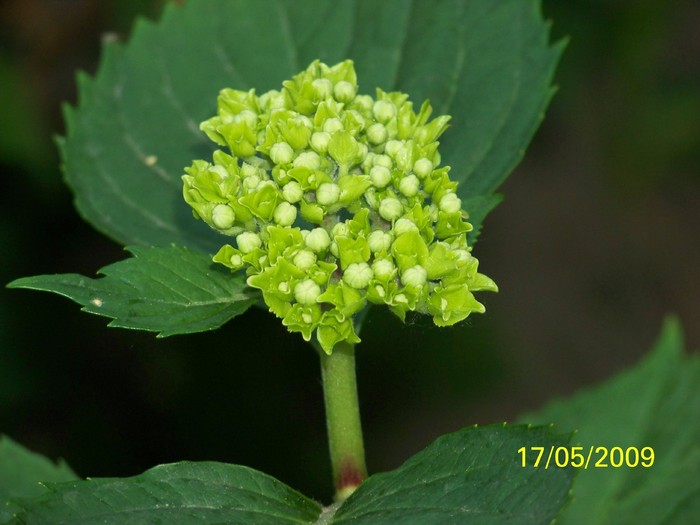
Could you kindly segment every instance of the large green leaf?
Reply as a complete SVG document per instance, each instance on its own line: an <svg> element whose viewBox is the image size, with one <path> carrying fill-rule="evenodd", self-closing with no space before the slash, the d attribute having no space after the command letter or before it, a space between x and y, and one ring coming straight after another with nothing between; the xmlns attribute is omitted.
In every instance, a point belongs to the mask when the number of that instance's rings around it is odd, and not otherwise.
<svg viewBox="0 0 700 525"><path fill-rule="evenodd" d="M232 275L229 271L213 264L209 256L182 247L154 248L128 247L135 257L109 265L100 271L105 277L98 279L92 279L76 274L43 275L18 279L7 285L13 288L24 288L54 292L67 297L83 305L84 311L112 318L109 326L155 331L161 336L197 332L214 329L248 309L257 300L252 289L246 287L244 274Z"/></svg>
<svg viewBox="0 0 700 525"><path fill-rule="evenodd" d="M591 447L621 447L624 451L629 447L652 447L656 457L652 467L593 468L593 460L588 469L582 470L576 478L573 501L560 518L563 525L662 525L700 524L700 372L700 359L697 355L687 356L683 354L683 338L678 322L672 318L666 323L662 333L651 354L636 367L594 388L580 393L569 399L554 402L535 414L524 416L523 421L540 423L552 422L561 429L579 428L574 439L588 451ZM604 452L596 450L594 458L599 459ZM611 466L611 458L604 462Z"/></svg>
<svg viewBox="0 0 700 525"><path fill-rule="evenodd" d="M547 427L491 426L482 428L471 427L442 437L394 471L372 476L345 502L325 509L269 476L245 467L210 462L198 463L187 462L156 467L136 477L119 479L100 479L48 485L49 492L34 499L19 499L13 503L22 509L13 523L137 523L177 523L280 524L291 523L399 525L405 524L542 525L549 524L566 501L574 469L550 469L522 467L518 448L533 446L564 446L568 440L553 435Z"/></svg>
<svg viewBox="0 0 700 525"><path fill-rule="evenodd" d="M275 525L313 523L321 512L321 506L271 477L249 468L212 462L182 463L158 466L132 478L106 478L47 485L50 492L38 498L19 500L15 503L23 509L11 523L34 524L91 524L116 523L125 525L150 523L195 524L225 523L232 525L266 524Z"/></svg>
<svg viewBox="0 0 700 525"><path fill-rule="evenodd" d="M372 476L341 506L330 523L361 525L463 525L508 525L549 524L568 500L568 493L574 473L572 469L522 467L518 448L534 446L553 447L566 445L568 440L551 434L549 427L504 426L473 427L440 437L432 444L392 472Z"/></svg>
<svg viewBox="0 0 700 525"><path fill-rule="evenodd" d="M538 0L400 0L276 1L190 0L183 6L168 5L160 23L139 22L128 45L106 43L103 60L95 80L79 75L80 94L78 108L65 107L68 135L60 141L67 181L73 189L80 214L100 230L123 244L166 246L173 243L205 251L215 251L223 241L200 221L195 221L181 196L180 175L193 158L209 158L212 148L197 124L214 113L217 93L223 87L271 89L318 57L330 64L348 57L355 59L362 90L371 94L375 87L405 90L417 101L430 97L438 112L453 114L452 128L444 137L443 156L455 179L463 181L460 191L465 198L490 195L522 156L552 94L551 78L562 47L548 45L548 25L541 19Z"/></svg>
<svg viewBox="0 0 700 525"><path fill-rule="evenodd" d="M45 457L30 451L15 442L6 436L0 436L0 523L5 523L19 508L6 502L12 498L39 496L47 491L41 482L57 482L75 480L77 477L64 461L54 463Z"/></svg>

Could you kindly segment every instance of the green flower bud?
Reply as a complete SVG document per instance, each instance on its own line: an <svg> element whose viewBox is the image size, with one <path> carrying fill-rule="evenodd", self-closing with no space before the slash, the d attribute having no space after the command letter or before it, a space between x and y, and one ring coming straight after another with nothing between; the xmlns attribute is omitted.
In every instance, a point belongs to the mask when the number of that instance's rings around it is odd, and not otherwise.
<svg viewBox="0 0 700 525"><path fill-rule="evenodd" d="M411 197L415 196L418 192L420 184L419 178L414 175L410 175L405 177L400 181L399 186L399 190L403 195L407 197Z"/></svg>
<svg viewBox="0 0 700 525"><path fill-rule="evenodd" d="M262 241L260 237L256 234L252 232L245 232L240 234L236 237L236 241L239 249L242 253L246 254L252 252L253 250L262 246Z"/></svg>
<svg viewBox="0 0 700 525"><path fill-rule="evenodd" d="M389 250L391 246L393 239L391 233L378 230L371 232L367 240L370 250L374 253L376 253Z"/></svg>
<svg viewBox="0 0 700 525"><path fill-rule="evenodd" d="M419 230L415 223L411 220L407 218L399 218L394 224L392 230L397 236L410 231L419 231Z"/></svg>
<svg viewBox="0 0 700 525"><path fill-rule="evenodd" d="M333 92L335 99L340 102L347 103L353 100L356 94L356 87L349 82L344 80L337 83L333 88Z"/></svg>
<svg viewBox="0 0 700 525"><path fill-rule="evenodd" d="M373 98L368 95L357 95L353 101L353 106L364 113L368 113L371 112L374 102Z"/></svg>
<svg viewBox="0 0 700 525"><path fill-rule="evenodd" d="M344 222L339 222L334 225L331 231L334 239L341 236L348 236L350 233L350 229L348 224Z"/></svg>
<svg viewBox="0 0 700 525"><path fill-rule="evenodd" d="M294 265L303 270L308 270L315 264L317 259L315 254L311 251L306 249L302 249L294 256L293 261Z"/></svg>
<svg viewBox="0 0 700 525"><path fill-rule="evenodd" d="M276 224L283 226L291 226L295 222L297 214L297 208L291 204L285 201L283 201L276 207L273 214L273 218Z"/></svg>
<svg viewBox="0 0 700 525"><path fill-rule="evenodd" d="M312 151L306 151L301 153L296 157L292 163L295 168L300 166L305 167L311 170L316 170L320 168L321 164L321 159L317 153Z"/></svg>
<svg viewBox="0 0 700 525"><path fill-rule="evenodd" d="M328 98L332 95L333 89L333 85L331 81L322 77L321 79L316 79L312 81L312 85L315 91L318 98L322 100Z"/></svg>
<svg viewBox="0 0 700 525"><path fill-rule="evenodd" d="M343 123L340 119L336 118L329 118L324 122L323 127L323 131L328 133L332 135L333 134L344 129Z"/></svg>
<svg viewBox="0 0 700 525"><path fill-rule="evenodd" d="M316 132L311 135L310 143L314 150L320 154L326 154L331 137L330 133L323 131L319 131L321 132Z"/></svg>
<svg viewBox="0 0 700 525"><path fill-rule="evenodd" d="M403 148L403 141L399 140L390 140L385 143L384 150L385 154L392 159L396 157L396 155L401 148Z"/></svg>
<svg viewBox="0 0 700 525"><path fill-rule="evenodd" d="M399 200L395 198L391 197L387 197L381 201L379 208L379 213L381 217L388 221L392 221L400 217L403 213L403 206Z"/></svg>
<svg viewBox="0 0 700 525"><path fill-rule="evenodd" d="M415 163L413 167L413 171L419 178L424 179L432 173L433 167L433 163L429 159L425 158L419 158Z"/></svg>
<svg viewBox="0 0 700 525"><path fill-rule="evenodd" d="M285 200L290 203L295 203L300 201L303 195L303 191L300 184L295 181L291 181L286 184L282 189L282 195Z"/></svg>
<svg viewBox="0 0 700 525"><path fill-rule="evenodd" d="M376 123L367 128L367 137L370 143L376 145L380 144L385 142L388 136L387 128L382 124Z"/></svg>
<svg viewBox="0 0 700 525"><path fill-rule="evenodd" d="M294 286L294 296L297 302L304 305L311 305L316 303L316 299L321 295L321 290L318 284L310 279L305 279Z"/></svg>
<svg viewBox="0 0 700 525"><path fill-rule="evenodd" d="M381 166L387 169L392 169L394 165L393 161L389 156L385 155L376 155L374 158L374 166Z"/></svg>
<svg viewBox="0 0 700 525"><path fill-rule="evenodd" d="M367 263L363 262L351 264L347 267L343 275L343 281L354 288L359 289L365 288L374 275L372 270Z"/></svg>
<svg viewBox="0 0 700 525"><path fill-rule="evenodd" d="M375 277L378 279L387 279L392 278L396 271L396 267L392 261L388 259L376 259L373 263L371 267Z"/></svg>
<svg viewBox="0 0 700 525"><path fill-rule="evenodd" d="M386 168L382 166L375 166L371 168L369 175L372 183L375 187L382 189L387 186L391 181L391 172Z"/></svg>
<svg viewBox="0 0 700 525"><path fill-rule="evenodd" d="M314 60L307 69L282 83L282 89L257 96L254 91L221 90L216 115L200 125L209 138L232 154L217 150L211 162L196 159L183 175L183 196L196 216L221 233L236 236L237 246L224 245L212 259L234 271L246 268L248 286L259 289L267 306L293 332L299 332L308 341L314 333L324 351L330 353L337 342L358 343L353 316L369 303L387 305L401 320L411 311L430 313L438 326L452 325L474 312L483 312L483 306L472 296L474 291L497 291L496 283L478 271L478 261L471 255L465 234L472 229L457 193L457 182L450 180L448 166L441 167L437 140L447 127L450 117L442 115L429 122L432 108L426 100L415 113L406 93L376 91L376 97L357 94L357 78L351 60L332 66ZM320 226L309 231L294 227L298 213L305 222Z"/></svg>
<svg viewBox="0 0 700 525"><path fill-rule="evenodd" d="M340 189L338 185L333 183L322 183L317 190L316 195L317 200L320 204L328 206L335 204L338 200L340 195Z"/></svg>
<svg viewBox="0 0 700 525"><path fill-rule="evenodd" d="M447 193L441 198L439 202L439 206L440 210L446 213L458 213L461 209L461 201L456 194L452 193Z"/></svg>
<svg viewBox="0 0 700 525"><path fill-rule="evenodd" d="M375 102L372 109L374 115L378 122L385 124L395 117L396 113L396 107L391 101L387 100L380 100Z"/></svg>
<svg viewBox="0 0 700 525"><path fill-rule="evenodd" d="M320 253L326 250L330 247L331 241L329 234L324 228L315 228L310 231L304 240L307 247L316 253Z"/></svg>
<svg viewBox="0 0 700 525"><path fill-rule="evenodd" d="M291 162L294 154L293 150L289 144L285 143L276 143L271 147L270 152L270 157L275 164L287 164Z"/></svg>
<svg viewBox="0 0 700 525"><path fill-rule="evenodd" d="M423 286L427 281L427 273L426 269L419 265L416 265L405 270L401 275L401 283L406 286L419 287Z"/></svg>
<svg viewBox="0 0 700 525"><path fill-rule="evenodd" d="M227 205L221 204L215 206L212 212L212 222L217 229L226 230L233 226L235 219L235 214L233 209Z"/></svg>

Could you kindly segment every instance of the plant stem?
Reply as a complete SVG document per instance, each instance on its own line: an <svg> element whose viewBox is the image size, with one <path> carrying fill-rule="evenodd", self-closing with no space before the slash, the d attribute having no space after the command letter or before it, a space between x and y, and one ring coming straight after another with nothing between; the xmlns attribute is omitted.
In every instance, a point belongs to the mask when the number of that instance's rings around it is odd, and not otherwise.
<svg viewBox="0 0 700 525"><path fill-rule="evenodd" d="M328 438L336 501L341 501L347 498L367 476L356 382L354 345L340 341L329 355L320 350Z"/></svg>

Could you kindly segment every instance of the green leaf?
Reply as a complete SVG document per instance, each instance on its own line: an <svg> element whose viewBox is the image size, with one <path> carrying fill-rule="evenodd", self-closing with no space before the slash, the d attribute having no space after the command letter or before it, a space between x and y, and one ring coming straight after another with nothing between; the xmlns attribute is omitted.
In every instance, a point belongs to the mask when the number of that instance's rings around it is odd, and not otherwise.
<svg viewBox="0 0 700 525"><path fill-rule="evenodd" d="M232 525L266 524L275 525L313 523L322 511L319 504L303 496L270 476L246 467L210 462L183 462L153 468L140 475L129 478L107 478L48 485L50 492L38 498L16 501L23 511L11 523L34 524L100 524L104 523L135 524L151 523L194 524L226 523Z"/></svg>
<svg viewBox="0 0 700 525"><path fill-rule="evenodd" d="M6 436L0 436L0 523L5 523L19 509L13 505L5 504L9 499L21 497L36 497L47 491L39 482L57 482L78 479L65 462L61 461L54 463L47 458L36 453L32 452L18 444Z"/></svg>
<svg viewBox="0 0 700 525"><path fill-rule="evenodd" d="M537 413L524 416L523 421L540 423L552 422L561 429L579 428L574 438L587 452L591 446L604 448L653 447L656 460L651 468L592 468L580 471L574 484L573 502L561 516L562 525L618 525L633 524L664 525L700 523L700 413L700 357L684 355L682 334L678 321L672 318L667 321L653 351L639 365L594 388L580 393L569 399L553 402ZM602 452L595 451L594 458L601 458Z"/></svg>
<svg viewBox="0 0 700 525"><path fill-rule="evenodd" d="M135 257L109 265L100 271L105 277L98 279L92 279L76 274L44 275L18 279L7 285L12 288L24 288L53 292L67 297L83 305L82 310L112 318L110 326L160 332L159 337L214 329L248 309L258 299L246 285L243 274L234 274L213 264L210 256L175 246L167 248L154 248L132 247L127 248Z"/></svg>
<svg viewBox="0 0 700 525"><path fill-rule="evenodd" d="M213 147L197 125L215 113L217 92L225 86L261 91L281 86L281 81L302 70L316 57L332 64L346 58L354 58L363 92L372 93L375 87L408 92L416 102L429 97L439 113L451 113L453 128L446 133L441 151L455 179L463 182L459 190L464 198L490 195L516 165L540 121L553 91L550 84L563 45L548 45L549 27L540 16L538 0L389 0L378 3L372 0L257 2L224 0L189 0L184 6L168 5L160 23L138 22L128 45L106 43L103 59L95 80L79 75L79 108L65 107L68 134L60 143L67 181L73 190L78 211L98 229L123 244L167 246L173 243L212 253L222 245L221 237L193 218L181 195L181 174L194 158L209 158Z"/></svg>
<svg viewBox="0 0 700 525"><path fill-rule="evenodd" d="M553 435L548 427L494 426L479 428L473 427L440 437L432 444L392 472L370 476L339 509L330 523L338 525L348 523L355 525L462 524L478 525L489 524L508 525L549 524L566 502L574 473L572 469L522 467L518 448L534 446L565 446L568 439Z"/></svg>

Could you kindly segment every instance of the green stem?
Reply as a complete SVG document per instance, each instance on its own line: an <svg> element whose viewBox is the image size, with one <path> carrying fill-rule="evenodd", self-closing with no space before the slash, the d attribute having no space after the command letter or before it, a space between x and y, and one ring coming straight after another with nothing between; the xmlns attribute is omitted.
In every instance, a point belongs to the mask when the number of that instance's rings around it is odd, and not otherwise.
<svg viewBox="0 0 700 525"><path fill-rule="evenodd" d="M338 502L347 498L367 476L356 382L354 345L344 342L339 342L330 355L320 351L330 455L335 489L335 497Z"/></svg>

